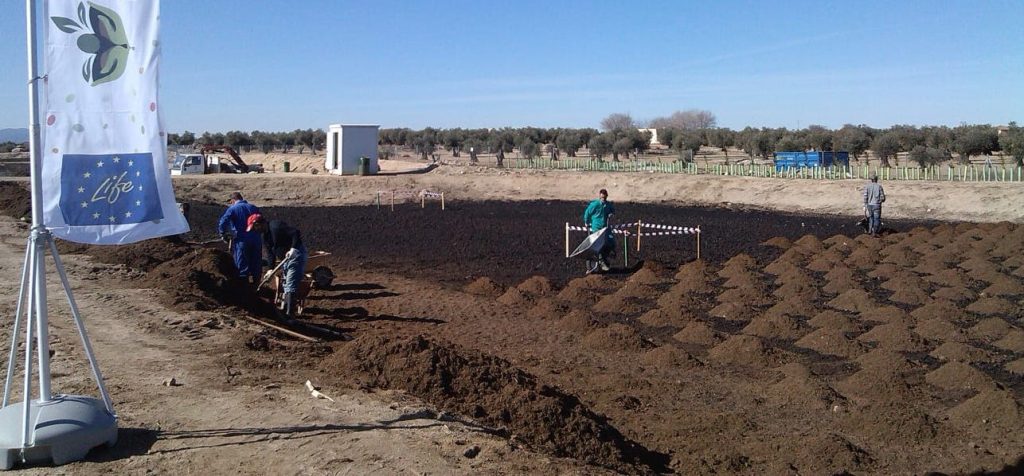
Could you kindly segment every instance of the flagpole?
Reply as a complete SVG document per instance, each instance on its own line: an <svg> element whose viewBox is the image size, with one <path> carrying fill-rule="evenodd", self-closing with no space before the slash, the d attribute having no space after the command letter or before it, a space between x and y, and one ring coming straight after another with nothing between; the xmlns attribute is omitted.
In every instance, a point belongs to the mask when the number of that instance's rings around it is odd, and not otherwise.
<svg viewBox="0 0 1024 476"><path fill-rule="evenodd" d="M39 402L48 402L51 398L51 380L49 360L49 349L47 303L45 280L45 245L49 235L43 226L41 175L40 123L39 116L38 83L40 79L37 66L37 41L35 0L26 0L29 110L30 128L30 167L32 218L31 244L34 248L34 262L30 265L35 267L35 281L29 284L34 287L37 333L37 345L39 364Z"/></svg>
<svg viewBox="0 0 1024 476"><path fill-rule="evenodd" d="M22 315L20 310L25 306L24 386L22 392L23 403L9 405L10 385L13 375L16 337L12 336L11 360L8 364L4 388L3 404L0 408L0 470L10 469L18 462L26 464L45 462L58 465L83 459L91 448L104 444L110 446L117 442L117 421L90 346L51 234L44 224L42 189L42 147L40 131L39 86L38 60L36 0L25 0L28 67L30 172L32 219L13 330L17 334ZM72 316L82 338L86 353L101 391L103 400L77 395L52 395L51 388L45 257L48 248L53 254L57 270L71 306ZM37 352L39 387L38 400L32 400L33 342Z"/></svg>

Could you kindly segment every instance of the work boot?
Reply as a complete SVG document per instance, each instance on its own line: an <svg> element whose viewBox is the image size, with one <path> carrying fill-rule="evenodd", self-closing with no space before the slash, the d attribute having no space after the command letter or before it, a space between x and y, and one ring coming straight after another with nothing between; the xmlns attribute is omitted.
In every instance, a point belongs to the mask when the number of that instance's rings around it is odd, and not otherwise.
<svg viewBox="0 0 1024 476"><path fill-rule="evenodd" d="M606 261L602 259L602 260L599 261L599 265L601 269L601 270L606 272L610 270L610 268Z"/></svg>
<svg viewBox="0 0 1024 476"><path fill-rule="evenodd" d="M284 311L286 319L292 319L295 314L294 297L294 293L289 293L287 292L283 294Z"/></svg>

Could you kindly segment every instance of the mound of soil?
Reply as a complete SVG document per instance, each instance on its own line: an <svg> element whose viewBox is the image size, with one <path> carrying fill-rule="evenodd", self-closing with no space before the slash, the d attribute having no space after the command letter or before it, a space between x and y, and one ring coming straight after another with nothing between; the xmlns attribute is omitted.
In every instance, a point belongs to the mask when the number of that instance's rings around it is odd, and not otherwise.
<svg viewBox="0 0 1024 476"><path fill-rule="evenodd" d="M767 291L769 287L765 278L763 275L757 272L749 271L744 270L737 272L731 277L726 280L721 286L725 288L755 288L763 291Z"/></svg>
<svg viewBox="0 0 1024 476"><path fill-rule="evenodd" d="M793 245L792 241L784 237L774 237L762 243L762 245L767 246L778 248L784 250L788 249Z"/></svg>
<svg viewBox="0 0 1024 476"><path fill-rule="evenodd" d="M709 360L722 364L735 364L756 367L774 367L792 358L791 354L781 350L767 345L759 338L755 336L742 334L732 336L709 350L708 355Z"/></svg>
<svg viewBox="0 0 1024 476"><path fill-rule="evenodd" d="M1007 363L1003 366L1004 370L1013 374L1018 375L1024 375L1024 358Z"/></svg>
<svg viewBox="0 0 1024 476"><path fill-rule="evenodd" d="M840 294L848 290L861 288L860 284L855 277L853 272L847 268L846 267L836 268L825 275L827 282L822 288L822 291L831 294Z"/></svg>
<svg viewBox="0 0 1024 476"><path fill-rule="evenodd" d="M657 471L665 465L666 457L649 451L625 437L603 417L594 413L573 396L539 382L536 377L501 359L456 346L432 341L422 336L401 338L378 337L359 339L345 349L337 366L359 373L369 386L403 390L447 411L453 411L471 418L487 426L498 428L535 448L559 457L568 457L626 472Z"/></svg>
<svg viewBox="0 0 1024 476"><path fill-rule="evenodd" d="M918 444L929 441L936 436L939 423L925 411L915 407L893 402L870 402L862 405L853 405L849 413L845 414L841 425L849 433L860 436L875 435L884 437L890 444L898 442L908 444Z"/></svg>
<svg viewBox="0 0 1024 476"><path fill-rule="evenodd" d="M546 276L533 276L524 281L516 287L523 293L524 295L535 297L553 295L553 287L551 282Z"/></svg>
<svg viewBox="0 0 1024 476"><path fill-rule="evenodd" d="M497 302L512 307L525 307L532 306L536 300L521 291L516 287L509 288L509 289L497 299Z"/></svg>
<svg viewBox="0 0 1024 476"><path fill-rule="evenodd" d="M925 381L932 385L946 390L965 389L980 391L994 389L996 386L995 382L984 373L978 370L966 363L956 361L952 361L933 371L925 375Z"/></svg>
<svg viewBox="0 0 1024 476"><path fill-rule="evenodd" d="M901 274L905 276L906 274L901 267L891 263L880 263L877 267L866 273L867 276L873 278L887 280Z"/></svg>
<svg viewBox="0 0 1024 476"><path fill-rule="evenodd" d="M542 298L537 301L536 305L527 312L527 317L540 320L556 320L563 316L568 311L568 306L558 302L551 298Z"/></svg>
<svg viewBox="0 0 1024 476"><path fill-rule="evenodd" d="M505 289L488 277L482 277L466 285L463 289L466 293L477 295L492 297L496 297L501 296L504 292Z"/></svg>
<svg viewBox="0 0 1024 476"><path fill-rule="evenodd" d="M913 398L913 391L907 380L906 375L914 370L914 366L902 355L888 350L877 349L858 358L857 362L861 365L861 369L847 378L835 384L835 388L844 396L862 401L887 402L907 401L908 398Z"/></svg>
<svg viewBox="0 0 1024 476"><path fill-rule="evenodd" d="M860 319L865 321L885 323L906 323L910 321L909 315L903 310L897 307L889 305L884 305L859 313Z"/></svg>
<svg viewBox="0 0 1024 476"><path fill-rule="evenodd" d="M1003 319L995 317L982 319L968 330L968 335L984 343L990 343L999 339L1008 334L1013 327Z"/></svg>
<svg viewBox="0 0 1024 476"><path fill-rule="evenodd" d="M1024 285L1019 280L1001 273L997 276L999 277L994 276L992 281L988 281L992 284L981 291L984 295L994 296L1007 297L1024 295Z"/></svg>
<svg viewBox="0 0 1024 476"><path fill-rule="evenodd" d="M31 195L27 183L4 182L0 184L0 213L16 218L30 220L31 210Z"/></svg>
<svg viewBox="0 0 1024 476"><path fill-rule="evenodd" d="M864 270L872 269L881 261L877 251L862 247L854 249L844 261L844 263L854 268Z"/></svg>
<svg viewBox="0 0 1024 476"><path fill-rule="evenodd" d="M803 236L795 241L793 242L794 246L802 248L813 253L819 253L825 251L825 246L821 240L816 236L807 234Z"/></svg>
<svg viewBox="0 0 1024 476"><path fill-rule="evenodd" d="M733 256L723 264L723 268L718 275L725 278L730 277L726 274L722 274L722 271L727 271L751 270L757 268L757 263L756 259L745 253L740 253Z"/></svg>
<svg viewBox="0 0 1024 476"><path fill-rule="evenodd" d="M1024 331L1017 329L1013 329L1004 336L1004 337L992 343L992 345L1000 349L1015 353L1020 353L1024 352Z"/></svg>
<svg viewBox="0 0 1024 476"><path fill-rule="evenodd" d="M742 322L749 321L759 313L758 308L754 305L738 302L724 302L707 311L710 316L717 317L731 321L740 321Z"/></svg>
<svg viewBox="0 0 1024 476"><path fill-rule="evenodd" d="M776 276L781 276L786 275L791 276L795 274L803 274L802 268L790 261L779 258L764 268L764 272Z"/></svg>
<svg viewBox="0 0 1024 476"><path fill-rule="evenodd" d="M623 324L613 323L606 327L593 330L583 338L582 343L588 348L605 351L618 352L637 352L654 346L643 339L643 338L636 330L629 326Z"/></svg>
<svg viewBox="0 0 1024 476"><path fill-rule="evenodd" d="M724 340L724 335L714 330L705 323L698 321L694 321L672 336L673 338L684 343L696 344L704 346L713 346Z"/></svg>
<svg viewBox="0 0 1024 476"><path fill-rule="evenodd" d="M665 345L654 348L643 354L641 361L654 369L661 370L665 370L688 369L703 366L703 362L687 352L670 345Z"/></svg>
<svg viewBox="0 0 1024 476"><path fill-rule="evenodd" d="M941 287L931 294L931 297L937 300L944 300L959 304L966 304L975 301L978 297L977 293L965 287Z"/></svg>
<svg viewBox="0 0 1024 476"><path fill-rule="evenodd" d="M817 314L818 310L812 302L797 300L783 300L778 302L764 312L764 316L786 315L794 317L801 317L808 318Z"/></svg>
<svg viewBox="0 0 1024 476"><path fill-rule="evenodd" d="M908 287L900 287L892 293L888 299L890 302L914 306L930 302L931 299L927 291L918 287Z"/></svg>
<svg viewBox="0 0 1024 476"><path fill-rule="evenodd" d="M734 303L757 307L766 307L774 304L775 300L765 290L752 287L743 287L737 288L727 289L716 297L716 301L720 303Z"/></svg>
<svg viewBox="0 0 1024 476"><path fill-rule="evenodd" d="M921 321L933 318L942 318L951 322L960 323L968 321L969 317L965 312L950 301L943 301L932 301L912 311L910 315L917 321Z"/></svg>
<svg viewBox="0 0 1024 476"><path fill-rule="evenodd" d="M196 248L186 245L176 238L155 238L128 245L110 246L87 245L57 240L59 253L84 253L103 263L118 264L123 264L131 268L142 271L149 271L162 264L177 258L196 249Z"/></svg>
<svg viewBox="0 0 1024 476"><path fill-rule="evenodd" d="M559 323L562 328L581 333L588 332L592 329L598 328L602 325L598 319L589 311L581 309L573 309L565 315Z"/></svg>
<svg viewBox="0 0 1024 476"><path fill-rule="evenodd" d="M795 342L795 346L808 349L813 350L821 354L837 356L848 359L852 359L866 352L865 347L855 340L848 337L844 332L835 329L821 328L812 332Z"/></svg>
<svg viewBox="0 0 1024 476"><path fill-rule="evenodd" d="M594 311L598 312L622 315L632 315L639 314L650 308L650 305L644 300L636 297L624 296L618 292L601 298L592 308Z"/></svg>
<svg viewBox="0 0 1024 476"><path fill-rule="evenodd" d="M1024 423L1020 405L1009 391L1002 390L989 390L980 393L950 410L948 413L950 420L960 425L982 432L990 432L994 431L1007 432L1018 431Z"/></svg>
<svg viewBox="0 0 1024 476"><path fill-rule="evenodd" d="M968 306L965 310L985 316L994 316L1001 315L1010 316L1019 310L1013 303L1003 298L991 297L986 297L978 300Z"/></svg>
<svg viewBox="0 0 1024 476"><path fill-rule="evenodd" d="M861 289L848 289L835 298L828 302L827 305L833 308L845 311L862 313L870 310L878 306L867 292Z"/></svg>
<svg viewBox="0 0 1024 476"><path fill-rule="evenodd" d="M742 331L745 334L756 336L767 339L790 340L798 339L810 332L810 329L803 325L797 320L785 314L773 313L754 318Z"/></svg>
<svg viewBox="0 0 1024 476"><path fill-rule="evenodd" d="M181 256L164 262L149 271L139 282L140 287L158 289L166 292L157 296L158 300L166 306L181 310L213 310L222 306L231 306L240 308L257 315L272 317L277 314L272 304L257 296L248 284L236 278L237 272L232 257L224 251L201 248L186 252Z"/></svg>
<svg viewBox="0 0 1024 476"><path fill-rule="evenodd" d="M693 313L684 308L677 307L673 308L657 307L646 312L637 319L648 326L657 327L673 327L680 328L697 318Z"/></svg>
<svg viewBox="0 0 1024 476"><path fill-rule="evenodd" d="M766 400L770 403L777 406L794 406L800 409L820 410L830 410L837 403L845 403L845 399L819 378L811 373L806 367L796 362L791 362L779 368L785 376L782 380L769 386L765 394Z"/></svg>
<svg viewBox="0 0 1024 476"><path fill-rule="evenodd" d="M965 272L958 269L948 268L936 271L924 276L925 280L934 284L945 286L949 286L970 287L974 285Z"/></svg>
<svg viewBox="0 0 1024 476"><path fill-rule="evenodd" d="M853 247L854 239L840 233L839 235L834 235L822 241L828 250L834 250L842 252L847 252Z"/></svg>
<svg viewBox="0 0 1024 476"><path fill-rule="evenodd" d="M704 307L704 303L694 295L680 290L676 287L674 287L657 299L658 306L667 310L673 311L677 310L685 313L692 312L696 312Z"/></svg>
<svg viewBox="0 0 1024 476"><path fill-rule="evenodd" d="M956 361L970 363L990 362L994 356L989 352L980 348L965 343L952 341L943 343L929 354L932 357L945 361Z"/></svg>
<svg viewBox="0 0 1024 476"><path fill-rule="evenodd" d="M842 332L859 332L863 330L861 324L855 322L849 317L842 313L831 310L826 310L815 315L812 319L808 320L808 324L816 328L824 328L838 330Z"/></svg>
<svg viewBox="0 0 1024 476"><path fill-rule="evenodd" d="M914 327L914 332L926 339L942 342L952 341L957 342L966 342L968 339L967 335L957 326L941 318L934 318L918 322Z"/></svg>
<svg viewBox="0 0 1024 476"><path fill-rule="evenodd" d="M601 295L597 290L582 288L578 286L574 285L575 280L558 293L557 298L568 303L585 306L591 306L597 303L600 299Z"/></svg>
<svg viewBox="0 0 1024 476"><path fill-rule="evenodd" d="M903 323L890 323L876 326L869 331L857 337L858 341L877 344L878 348L889 350L895 352L909 352L914 353L927 351L929 347L926 341L914 333Z"/></svg>
<svg viewBox="0 0 1024 476"><path fill-rule="evenodd" d="M660 277L656 272L651 269L644 267L630 276L627 280L627 282L640 285L656 285L666 283L665 279Z"/></svg>
<svg viewBox="0 0 1024 476"><path fill-rule="evenodd" d="M816 302L821 300L822 296L818 288L812 283L806 282L794 281L781 285L773 295L782 300L798 300L808 302Z"/></svg>

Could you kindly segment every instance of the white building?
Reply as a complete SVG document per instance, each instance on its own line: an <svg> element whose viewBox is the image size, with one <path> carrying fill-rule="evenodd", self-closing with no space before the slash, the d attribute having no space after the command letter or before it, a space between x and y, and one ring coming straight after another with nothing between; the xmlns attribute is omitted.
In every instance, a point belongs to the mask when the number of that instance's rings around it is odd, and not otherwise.
<svg viewBox="0 0 1024 476"><path fill-rule="evenodd" d="M325 168L330 173L342 175L354 175L358 173L359 164L362 157L369 158L369 174L376 174L379 170L377 147L380 125L333 124L328 126Z"/></svg>
<svg viewBox="0 0 1024 476"><path fill-rule="evenodd" d="M657 129L655 128L639 128L638 131L642 132L648 132L651 134L650 145L659 145Z"/></svg>

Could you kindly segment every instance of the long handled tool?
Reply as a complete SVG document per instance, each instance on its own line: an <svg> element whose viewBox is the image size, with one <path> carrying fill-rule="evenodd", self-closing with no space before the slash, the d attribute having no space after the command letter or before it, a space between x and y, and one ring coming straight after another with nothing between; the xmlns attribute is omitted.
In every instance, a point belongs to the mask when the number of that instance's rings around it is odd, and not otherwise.
<svg viewBox="0 0 1024 476"><path fill-rule="evenodd" d="M283 265L287 260L286 258L279 263L270 271L266 273L258 285L255 291L259 291L261 287L267 283L277 272Z"/></svg>

